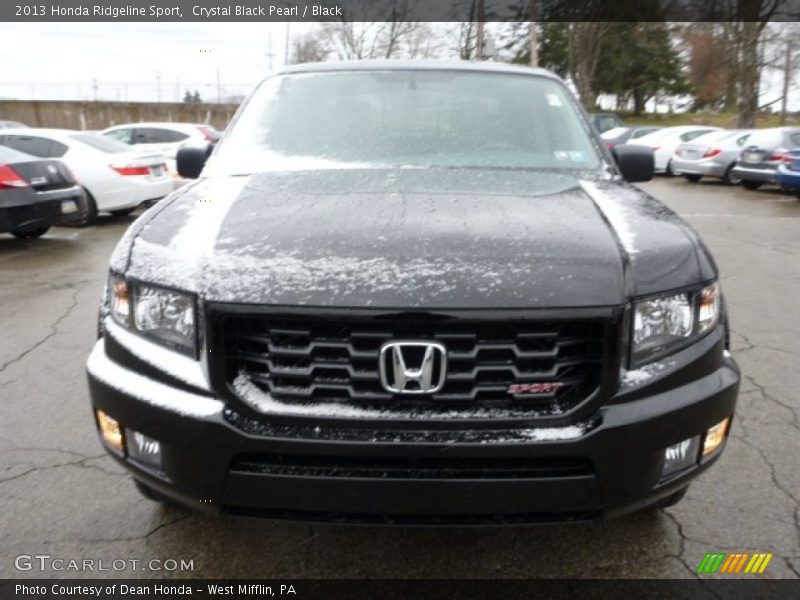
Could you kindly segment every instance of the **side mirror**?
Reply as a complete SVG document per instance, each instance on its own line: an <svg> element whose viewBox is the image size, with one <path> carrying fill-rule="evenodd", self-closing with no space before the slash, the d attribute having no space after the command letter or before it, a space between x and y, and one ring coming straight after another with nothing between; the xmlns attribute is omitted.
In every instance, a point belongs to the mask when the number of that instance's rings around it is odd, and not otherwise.
<svg viewBox="0 0 800 600"><path fill-rule="evenodd" d="M631 182L643 182L650 181L653 177L655 165L654 153L649 147L642 146L622 144L614 147L611 152L615 159L621 174L626 181Z"/></svg>
<svg viewBox="0 0 800 600"><path fill-rule="evenodd" d="M201 173L208 158L213 150L213 145L206 143L191 143L183 146L178 149L176 156L177 169L180 176L184 178L193 179L197 178Z"/></svg>

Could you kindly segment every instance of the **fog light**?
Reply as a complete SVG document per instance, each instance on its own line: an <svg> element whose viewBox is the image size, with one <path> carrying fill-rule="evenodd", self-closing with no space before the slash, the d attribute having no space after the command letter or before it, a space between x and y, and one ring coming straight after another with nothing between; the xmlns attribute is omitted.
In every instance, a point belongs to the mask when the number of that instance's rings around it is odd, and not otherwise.
<svg viewBox="0 0 800 600"><path fill-rule="evenodd" d="M102 436L106 443L120 451L124 449L122 429L120 423L101 410L97 410L96 413L99 426Z"/></svg>
<svg viewBox="0 0 800 600"><path fill-rule="evenodd" d="M727 418L710 428L706 433L703 448L703 458L711 454L720 448L724 442L730 425L730 418Z"/></svg>
<svg viewBox="0 0 800 600"><path fill-rule="evenodd" d="M161 448L159 442L137 431L126 429L125 436L127 443L127 449L129 458L157 470L161 470L162 463L161 458Z"/></svg>
<svg viewBox="0 0 800 600"><path fill-rule="evenodd" d="M674 445L667 447L664 452L664 459L661 476L663 478L667 477L694 465L697 460L700 443L700 436L698 435L680 442Z"/></svg>

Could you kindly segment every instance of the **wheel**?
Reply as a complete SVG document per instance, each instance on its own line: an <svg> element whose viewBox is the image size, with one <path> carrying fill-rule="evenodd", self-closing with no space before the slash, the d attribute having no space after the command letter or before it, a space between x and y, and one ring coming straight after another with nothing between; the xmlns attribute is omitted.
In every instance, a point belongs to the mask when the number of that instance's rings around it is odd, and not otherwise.
<svg viewBox="0 0 800 600"><path fill-rule="evenodd" d="M700 180L702 176L701 175L693 174L684 174L683 176L687 181L695 183L700 181Z"/></svg>
<svg viewBox="0 0 800 600"><path fill-rule="evenodd" d="M721 179L724 184L731 185L739 185L742 183L742 179L738 176L733 173L733 169L736 164L730 164L726 170Z"/></svg>
<svg viewBox="0 0 800 600"><path fill-rule="evenodd" d="M671 507L679 503L685 496L689 488L687 486L667 497L648 507L650 510L659 510Z"/></svg>
<svg viewBox="0 0 800 600"><path fill-rule="evenodd" d="M131 207L129 208L114 210L109 211L113 216L117 217L121 217L129 215L138 207Z"/></svg>
<svg viewBox="0 0 800 600"><path fill-rule="evenodd" d="M37 229L21 231L13 231L12 234L16 237L20 239L34 239L40 237L46 233L50 228L49 226L45 226Z"/></svg>
<svg viewBox="0 0 800 600"><path fill-rule="evenodd" d="M87 213L82 223L79 224L79 226L86 226L91 225L95 223L97 219L98 209L94 198L89 191L85 187L83 189L86 195L87 203Z"/></svg>
<svg viewBox="0 0 800 600"><path fill-rule="evenodd" d="M175 503L170 498L137 480L134 480L134 485L141 495L150 500L156 502L166 505L174 505Z"/></svg>
<svg viewBox="0 0 800 600"><path fill-rule="evenodd" d="M742 185L745 189L750 190L756 190L761 187L763 183L758 181L746 180L742 180Z"/></svg>

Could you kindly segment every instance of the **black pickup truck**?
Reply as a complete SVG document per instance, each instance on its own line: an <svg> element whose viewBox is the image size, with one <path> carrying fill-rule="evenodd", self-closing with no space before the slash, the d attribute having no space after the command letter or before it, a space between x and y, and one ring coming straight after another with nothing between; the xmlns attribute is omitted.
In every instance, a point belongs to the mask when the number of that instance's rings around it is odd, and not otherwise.
<svg viewBox="0 0 800 600"><path fill-rule="evenodd" d="M113 253L100 316L100 335L87 364L94 416L105 448L130 470L141 492L153 499L183 503L199 511L305 521L442 525L531 523L591 520L676 503L691 481L720 457L734 412L740 375L728 349L728 321L715 262L695 232L673 212L628 182L649 180L654 169L651 149L621 146L609 152L564 83L548 71L492 64L367 61L292 66L264 80L239 110L218 147L186 146L176 156L181 175L196 179L136 220Z"/></svg>

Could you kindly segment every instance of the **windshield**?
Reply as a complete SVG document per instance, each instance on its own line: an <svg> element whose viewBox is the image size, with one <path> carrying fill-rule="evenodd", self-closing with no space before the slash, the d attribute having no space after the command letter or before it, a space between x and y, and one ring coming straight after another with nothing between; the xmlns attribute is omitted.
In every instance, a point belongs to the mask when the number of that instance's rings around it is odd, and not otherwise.
<svg viewBox="0 0 800 600"><path fill-rule="evenodd" d="M116 153L129 152L131 147L115 140L91 134L74 134L69 136L70 138L78 141L104 153Z"/></svg>
<svg viewBox="0 0 800 600"><path fill-rule="evenodd" d="M210 160L207 174L231 174L270 170L393 166L426 167L430 166L571 169L596 169L601 162L585 125L563 85L547 78L523 75L450 71L397 70L284 75L268 79L259 87Z"/></svg>
<svg viewBox="0 0 800 600"><path fill-rule="evenodd" d="M12 162L24 162L41 160L39 158L32 156L10 148L4 146L0 146L0 164Z"/></svg>
<svg viewBox="0 0 800 600"><path fill-rule="evenodd" d="M698 136L690 142L699 144L704 143L714 143L723 141L729 138L742 134L742 132L734 130L735 131L726 130L716 131L716 130Z"/></svg>
<svg viewBox="0 0 800 600"><path fill-rule="evenodd" d="M765 129L753 132L747 142L747 146L756 146L763 149L777 148L783 143L782 132L780 129Z"/></svg>

